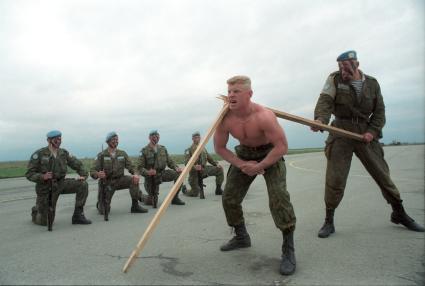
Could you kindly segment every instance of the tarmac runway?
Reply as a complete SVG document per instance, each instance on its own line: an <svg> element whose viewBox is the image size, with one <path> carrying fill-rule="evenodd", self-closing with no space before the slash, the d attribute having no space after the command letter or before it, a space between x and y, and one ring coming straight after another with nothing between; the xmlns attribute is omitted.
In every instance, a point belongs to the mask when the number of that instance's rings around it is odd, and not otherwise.
<svg viewBox="0 0 425 286"><path fill-rule="evenodd" d="M318 238L317 233L324 220L324 181L326 161L323 152L286 156L288 188L297 218L297 227L295 233L295 247L297 262L297 269L294 275L286 277L279 274L282 238L281 233L274 225L268 206L268 200L263 177L256 178L243 203L247 229L251 236L252 247L228 252L221 252L218 247L232 237L223 213L220 196L214 195L215 182L212 177L206 179L206 199L183 197L186 206L170 205L145 247L127 273L122 273L122 268L157 210L150 207L147 214L130 214L131 199L127 190L117 191L112 201L110 220L106 223L96 210L97 184L93 179L88 179L90 192L85 209L86 216L94 222L90 225L71 225L71 218L74 207L75 195L61 195L58 202L56 217L52 232L48 232L46 227L34 225L31 221L30 210L35 202L34 184L23 178L0 180L0 284L85 285L309 285L425 285L424 233L413 232L390 222L391 208L383 198L378 187L358 160L354 157L347 185L345 197L335 214L336 233L325 239ZM390 167L392 177L400 191L407 213L419 223L424 224L424 145L384 147L385 157ZM160 203L171 188L171 183L163 183L160 188ZM226 170L229 165L222 163Z"/></svg>

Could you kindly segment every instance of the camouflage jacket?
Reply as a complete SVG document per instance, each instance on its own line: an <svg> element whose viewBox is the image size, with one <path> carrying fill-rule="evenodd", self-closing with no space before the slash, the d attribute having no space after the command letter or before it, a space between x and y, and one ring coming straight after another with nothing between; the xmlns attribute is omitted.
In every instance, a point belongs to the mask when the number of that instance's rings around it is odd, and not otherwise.
<svg viewBox="0 0 425 286"><path fill-rule="evenodd" d="M177 170L178 166L172 159L169 155L167 150L164 146L157 144L157 153L149 144L140 151L140 155L138 161L137 168L142 176L146 176L149 169L154 168L158 172L162 172L167 166L172 169Z"/></svg>
<svg viewBox="0 0 425 286"><path fill-rule="evenodd" d="M339 70L329 75L317 102L314 113L314 118L322 121L323 123L328 124L333 113L336 119L350 119L355 118L360 119L360 122L363 126L361 132L370 132L375 137L382 137L382 129L385 124L385 107L379 84L375 78L361 73L362 77L363 85L360 96L357 95L353 87L348 82L343 82ZM337 127L345 129L350 129L348 124L340 124L336 120L331 124Z"/></svg>
<svg viewBox="0 0 425 286"><path fill-rule="evenodd" d="M67 166L68 166L75 170L81 176L87 177L88 173L85 169L81 161L71 154L66 150L61 148L58 149L56 158L52 155L48 147L44 147L34 152L31 156L27 169L25 176L29 180L36 183L43 183L44 181L42 177L43 174L52 171L54 179L59 180L63 179L67 173Z"/></svg>
<svg viewBox="0 0 425 286"><path fill-rule="evenodd" d="M208 161L212 166L217 166L218 162L214 160L210 154L209 154L205 148L204 148L200 154L195 164L200 164L204 169ZM186 165L192 156L198 146L199 145L192 144L190 147L185 150L185 165Z"/></svg>
<svg viewBox="0 0 425 286"><path fill-rule="evenodd" d="M135 174L135 168L129 157L126 152L122 150L116 149L114 158L113 158L107 149L102 152L100 152L97 156L94 164L90 171L91 178L97 179L96 172L101 171L102 169L101 162L103 156L103 169L105 172L108 179L117 178L124 176L124 170L127 169L131 174Z"/></svg>

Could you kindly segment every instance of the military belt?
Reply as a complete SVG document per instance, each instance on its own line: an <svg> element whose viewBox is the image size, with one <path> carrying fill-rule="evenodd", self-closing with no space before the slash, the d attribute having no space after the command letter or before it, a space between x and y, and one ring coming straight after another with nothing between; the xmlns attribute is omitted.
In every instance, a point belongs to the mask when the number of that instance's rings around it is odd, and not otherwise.
<svg viewBox="0 0 425 286"><path fill-rule="evenodd" d="M262 151L267 150L273 148L273 146L270 142L269 144L262 145L254 147L247 146L245 145L241 145L242 148L246 150L253 151Z"/></svg>
<svg viewBox="0 0 425 286"><path fill-rule="evenodd" d="M336 117L335 119L339 121L349 121L354 124L365 123L369 122L369 120L362 117L357 116L353 116L351 117Z"/></svg>

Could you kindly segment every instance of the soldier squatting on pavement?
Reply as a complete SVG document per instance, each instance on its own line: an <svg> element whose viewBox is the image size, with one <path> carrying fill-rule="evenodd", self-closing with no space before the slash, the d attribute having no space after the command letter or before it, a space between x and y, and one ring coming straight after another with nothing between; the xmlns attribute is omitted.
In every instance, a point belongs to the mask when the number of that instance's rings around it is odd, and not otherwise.
<svg viewBox="0 0 425 286"><path fill-rule="evenodd" d="M236 76L228 79L228 93L229 111L217 128L214 137L215 150L220 156L231 164L227 176L222 202L228 225L234 228L236 235L229 241L221 247L222 252L251 246L251 241L246 229L241 204L251 184L257 175L263 175L266 181L269 200L269 207L276 227L280 229L283 235L282 254L282 259L279 272L284 275L290 275L294 273L296 268L296 262L294 248L294 234L296 219L286 186L286 169L283 157L287 152L288 145L286 137L273 112L251 101L252 93L250 78L243 76ZM241 143L235 147L236 155L231 152L226 146L229 138L229 133Z"/></svg>
<svg viewBox="0 0 425 286"><path fill-rule="evenodd" d="M186 196L195 197L199 196L200 192L199 180L198 176L201 175L203 179L209 176L216 176L216 184L215 195L222 195L223 191L221 187L224 180L224 174L222 166L219 165L217 161L215 161L205 148L200 154L198 159L194 166L190 171L188 180L192 190L187 190L183 189L182 193L183 192ZM195 151L200 142L201 137L199 132L192 133L192 139L193 143L190 147L185 150L185 164L187 164L190 159ZM212 166L207 165L209 162Z"/></svg>
<svg viewBox="0 0 425 286"><path fill-rule="evenodd" d="M158 144L160 136L157 130L152 130L149 134L149 142L140 152L137 168L141 175L145 177L144 185L148 196L143 198L144 203L147 205L152 205L154 196L159 194L159 185L163 182L168 182L172 181L176 182L177 179L182 170L172 159L169 155L167 149L163 146ZM183 205L185 204L178 196L180 189L174 197L171 204L179 205ZM166 169L167 166L173 170ZM151 193L153 189L155 193Z"/></svg>
<svg viewBox="0 0 425 286"><path fill-rule="evenodd" d="M384 152L379 140L382 136L382 129L385 124L385 107L378 80L360 71L356 51L347 51L337 58L339 70L329 75L317 102L314 114L315 120L325 124L329 123L331 115L334 114L335 118L330 125L363 135L364 142L357 141L330 134L326 141L325 153L327 160L325 194L326 216L324 224L318 233L318 237L325 238L335 232L334 221L334 213L343 197L353 153L357 156L379 187L385 199L392 207L391 222L403 225L410 230L423 232L424 228L407 215L403 207L399 192L390 176L389 168L384 158ZM319 128L311 127L313 131L317 132Z"/></svg>
<svg viewBox="0 0 425 286"><path fill-rule="evenodd" d="M132 202L131 209L130 208L131 213L146 213L148 210L142 207L138 204L138 200L141 200L141 192L139 186L139 175L136 174L136 169L125 151L118 149L119 139L116 132L113 131L107 134L105 141L108 144L108 148L98 154L95 161L94 165L91 169L90 174L93 179L104 179L105 183L104 187L106 196L104 199L100 180L99 181L98 198L97 207L100 214L104 214L104 201L105 199L107 211L109 214L112 198L116 190L129 189ZM132 176L124 175L124 170L127 169ZM103 169L101 169L101 162L103 159Z"/></svg>
<svg viewBox="0 0 425 286"><path fill-rule="evenodd" d="M35 151L31 156L25 176L28 180L36 183L35 190L37 195L36 204L32 209L32 219L33 223L41 225L47 225L48 201L48 194L52 186L52 199L53 215L52 222L54 221L56 205L59 195L76 193L76 197L74 213L72 217L72 224L92 224L84 215L83 210L88 194L88 185L86 181L88 173L84 168L82 162L68 152L67 150L60 148L62 136L61 132L57 130L53 130L47 133L47 138L48 146ZM77 179L65 178L67 171L67 165L76 171L81 176Z"/></svg>

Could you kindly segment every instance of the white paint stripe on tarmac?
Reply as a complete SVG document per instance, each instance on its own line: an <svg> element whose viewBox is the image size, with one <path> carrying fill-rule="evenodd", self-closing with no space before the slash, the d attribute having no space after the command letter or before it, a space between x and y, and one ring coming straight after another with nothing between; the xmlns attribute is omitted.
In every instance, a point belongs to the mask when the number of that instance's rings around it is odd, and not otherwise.
<svg viewBox="0 0 425 286"><path fill-rule="evenodd" d="M32 199L36 198L36 196L30 196L26 197L21 197L8 199L2 200L0 200L0 203L3 203L8 202L21 200Z"/></svg>
<svg viewBox="0 0 425 286"><path fill-rule="evenodd" d="M295 165L303 161L306 161L307 159L303 160L299 160L289 161L289 165L294 168L300 170L309 172L320 173L324 173L324 171L297 166ZM423 183L423 179L403 178L390 177L394 180L397 181L403 180L401 181L407 181L411 182L414 181L419 183ZM350 172L349 176L356 177L369 178L374 179L369 175L351 174Z"/></svg>

